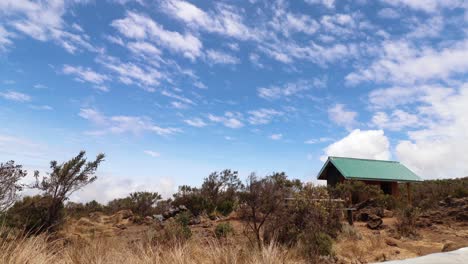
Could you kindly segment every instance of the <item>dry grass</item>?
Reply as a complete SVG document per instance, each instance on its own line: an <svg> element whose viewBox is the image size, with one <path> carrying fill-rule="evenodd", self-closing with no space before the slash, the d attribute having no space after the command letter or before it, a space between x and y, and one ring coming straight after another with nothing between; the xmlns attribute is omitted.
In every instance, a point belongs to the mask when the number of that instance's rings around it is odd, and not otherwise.
<svg viewBox="0 0 468 264"><path fill-rule="evenodd" d="M54 240L46 235L42 235L26 237L21 235L16 235L0 230L0 234L4 234L0 238L0 263L19 264L97 264L117 263L140 264L160 263L165 264L201 263L232 264L250 263L254 264L307 263L307 262L289 251L275 244L270 244L259 251L248 245L241 245L227 241L221 242L215 239L202 241L190 240L186 243L176 245L171 247L154 245L143 240L129 243L117 238L99 238L89 241L84 240L68 242L59 239Z"/></svg>

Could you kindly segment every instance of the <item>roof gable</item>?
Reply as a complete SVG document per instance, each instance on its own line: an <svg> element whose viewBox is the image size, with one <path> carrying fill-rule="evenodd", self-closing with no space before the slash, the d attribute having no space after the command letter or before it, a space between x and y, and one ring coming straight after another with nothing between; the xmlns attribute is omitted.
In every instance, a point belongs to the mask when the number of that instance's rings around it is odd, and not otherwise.
<svg viewBox="0 0 468 264"><path fill-rule="evenodd" d="M375 160L340 157L329 157L327 161L321 170L318 176L318 179L326 179L326 167L331 165L335 166L345 179L367 180L388 181L397 181L408 182L421 181L420 177L406 167L402 164L396 161Z"/></svg>

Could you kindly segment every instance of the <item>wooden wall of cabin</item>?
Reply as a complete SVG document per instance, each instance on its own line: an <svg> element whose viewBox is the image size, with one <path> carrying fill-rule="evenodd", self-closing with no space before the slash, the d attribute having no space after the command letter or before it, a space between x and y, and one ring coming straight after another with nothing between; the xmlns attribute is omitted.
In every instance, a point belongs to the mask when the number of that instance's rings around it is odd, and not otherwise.
<svg viewBox="0 0 468 264"><path fill-rule="evenodd" d="M344 178L340 172L338 171L334 165L331 164L327 167L326 171L327 179L327 185L331 186L335 186L336 184L344 182L345 179Z"/></svg>

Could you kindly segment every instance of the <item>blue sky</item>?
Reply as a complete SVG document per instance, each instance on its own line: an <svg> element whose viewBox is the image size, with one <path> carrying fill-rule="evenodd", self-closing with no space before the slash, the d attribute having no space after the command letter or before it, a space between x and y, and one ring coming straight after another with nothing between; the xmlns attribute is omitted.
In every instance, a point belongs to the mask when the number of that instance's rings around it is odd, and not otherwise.
<svg viewBox="0 0 468 264"><path fill-rule="evenodd" d="M108 157L99 172L100 180L74 196L75 200L97 199L103 201L137 190L155 190L167 196L182 184L198 185L210 172L227 168L239 170L243 178L252 171L262 175L275 171L285 171L291 177L313 182L327 155L399 160L426 179L468 176L468 117L468 6L464 1L412 0L347 1L319 0L284 1L280 0L220 1L132 0L59 0L47 1L5 0L0 2L0 123L0 161L14 160L31 170L36 169L47 172L49 160L66 160L82 149L87 150L89 158L103 151Z"/></svg>

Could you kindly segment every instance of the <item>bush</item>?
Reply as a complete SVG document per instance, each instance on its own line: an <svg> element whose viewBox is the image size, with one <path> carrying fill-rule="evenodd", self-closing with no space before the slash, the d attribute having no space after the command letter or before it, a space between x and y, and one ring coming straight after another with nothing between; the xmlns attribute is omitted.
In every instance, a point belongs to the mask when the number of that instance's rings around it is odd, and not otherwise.
<svg viewBox="0 0 468 264"><path fill-rule="evenodd" d="M333 254L332 249L333 241L331 237L324 232L310 233L302 233L299 243L299 247L303 255L310 259L314 259L318 256L329 256Z"/></svg>
<svg viewBox="0 0 468 264"><path fill-rule="evenodd" d="M167 220L163 230L162 231L162 236L158 237L159 242L163 242L164 244L173 245L186 242L190 238L192 234L188 224L186 224L185 217L180 218L174 218Z"/></svg>
<svg viewBox="0 0 468 264"><path fill-rule="evenodd" d="M402 209L398 210L397 215L396 227L399 234L403 236L410 237L416 237L419 235L418 234L416 226L416 222L420 214L420 209L416 207L407 207Z"/></svg>
<svg viewBox="0 0 468 264"><path fill-rule="evenodd" d="M52 198L48 196L35 195L37 196L28 196L17 202L6 212L6 222L8 226L21 229L30 234L34 234L45 231L49 228L48 210L52 203ZM55 227L62 222L64 216L63 203L60 207L58 218L54 223Z"/></svg>
<svg viewBox="0 0 468 264"><path fill-rule="evenodd" d="M234 202L231 200L225 200L221 202L220 203L217 207L217 211L223 215L224 216L228 216L234 209Z"/></svg>
<svg viewBox="0 0 468 264"><path fill-rule="evenodd" d="M232 225L228 222L223 222L225 223L220 223L216 226L215 230L215 234L217 238L219 238L226 237L234 232Z"/></svg>

